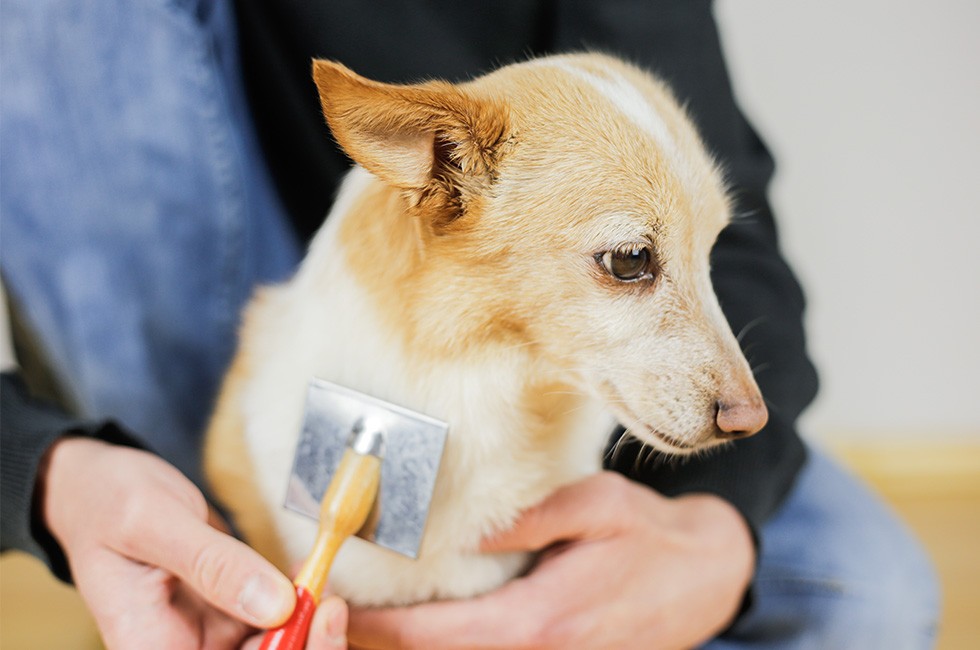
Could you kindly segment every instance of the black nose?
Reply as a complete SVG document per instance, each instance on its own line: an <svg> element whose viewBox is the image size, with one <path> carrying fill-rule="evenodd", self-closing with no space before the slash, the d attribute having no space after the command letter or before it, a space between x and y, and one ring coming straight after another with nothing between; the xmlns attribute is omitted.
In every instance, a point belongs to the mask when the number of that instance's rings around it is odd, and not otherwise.
<svg viewBox="0 0 980 650"><path fill-rule="evenodd" d="M761 430L768 421L768 411L760 398L730 402L719 400L716 404L716 423L718 428L717 437L725 439L736 439L750 436Z"/></svg>

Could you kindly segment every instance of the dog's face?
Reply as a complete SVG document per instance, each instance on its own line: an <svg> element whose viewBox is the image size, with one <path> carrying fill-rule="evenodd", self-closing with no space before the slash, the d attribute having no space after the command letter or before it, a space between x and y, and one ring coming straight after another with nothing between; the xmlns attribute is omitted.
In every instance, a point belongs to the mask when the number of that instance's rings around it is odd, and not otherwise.
<svg viewBox="0 0 980 650"><path fill-rule="evenodd" d="M602 398L635 436L665 452L684 455L761 429L768 415L750 370L720 310L710 283L708 257L713 243L730 216L720 177L688 120L665 89L642 72L606 56L578 55L539 60L508 67L459 87L442 84L399 87L370 83L334 64L316 63L315 72L326 116L339 141L355 160L403 192L415 221L419 263L401 276L403 288L414 296L410 328L442 343L450 355L453 347L493 341L523 349L551 374Z"/></svg>

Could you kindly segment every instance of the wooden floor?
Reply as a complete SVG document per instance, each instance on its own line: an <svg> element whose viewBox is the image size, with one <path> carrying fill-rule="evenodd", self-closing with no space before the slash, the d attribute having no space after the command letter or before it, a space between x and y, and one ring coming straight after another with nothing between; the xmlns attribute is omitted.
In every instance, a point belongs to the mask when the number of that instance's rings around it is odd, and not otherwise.
<svg viewBox="0 0 980 650"><path fill-rule="evenodd" d="M860 474L885 497L919 536L929 551L940 575L944 600L937 647L941 650L975 650L980 648L980 445L951 445L928 449L910 446L850 448L845 446L835 447L840 457Z"/></svg>
<svg viewBox="0 0 980 650"><path fill-rule="evenodd" d="M944 609L938 646L939 650L974 650L980 647L980 446L950 445L927 451L906 447L873 448L835 447L839 455L879 490L919 535L932 554L943 583ZM88 650L99 648L98 635L74 591L51 580L36 561L23 555L7 554L0 562L0 648L7 650L55 649Z"/></svg>

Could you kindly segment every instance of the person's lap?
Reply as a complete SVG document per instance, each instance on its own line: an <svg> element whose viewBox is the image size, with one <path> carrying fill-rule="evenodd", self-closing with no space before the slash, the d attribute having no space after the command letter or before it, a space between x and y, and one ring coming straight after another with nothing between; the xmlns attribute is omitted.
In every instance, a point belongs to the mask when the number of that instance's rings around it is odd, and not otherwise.
<svg viewBox="0 0 980 650"><path fill-rule="evenodd" d="M908 530L871 491L818 450L811 448L810 456L791 495L762 531L761 554L756 576L753 605L729 632L705 646L706 650L733 650L739 648L887 649L892 650L927 648L933 646L939 607L939 590L936 577L927 555Z"/></svg>

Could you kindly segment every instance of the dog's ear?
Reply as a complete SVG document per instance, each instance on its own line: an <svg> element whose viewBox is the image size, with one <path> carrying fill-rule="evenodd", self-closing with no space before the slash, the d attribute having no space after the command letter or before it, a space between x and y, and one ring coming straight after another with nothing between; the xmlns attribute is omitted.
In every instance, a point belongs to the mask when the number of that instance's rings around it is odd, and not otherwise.
<svg viewBox="0 0 980 650"><path fill-rule="evenodd" d="M314 59L313 76L318 89L324 114L337 141L355 161L391 185L404 190L412 207L451 221L465 208L466 203L493 182L502 144L506 141L508 130L507 110L501 103L472 97L457 86L444 82L430 82L414 85L395 85L376 82L360 77L339 63Z"/></svg>

